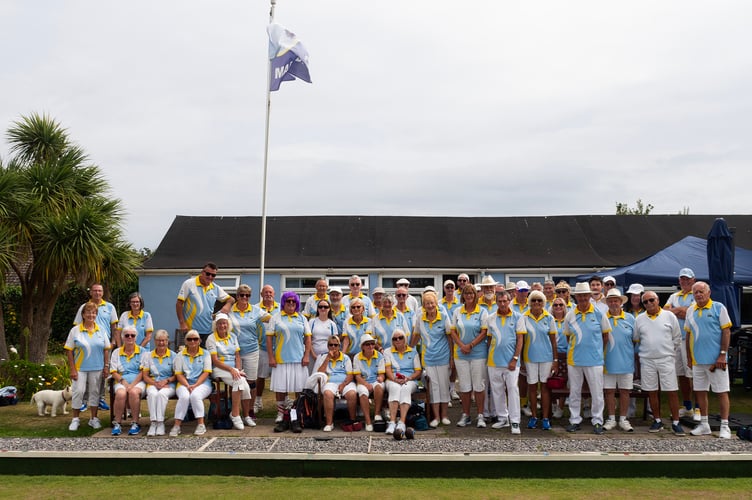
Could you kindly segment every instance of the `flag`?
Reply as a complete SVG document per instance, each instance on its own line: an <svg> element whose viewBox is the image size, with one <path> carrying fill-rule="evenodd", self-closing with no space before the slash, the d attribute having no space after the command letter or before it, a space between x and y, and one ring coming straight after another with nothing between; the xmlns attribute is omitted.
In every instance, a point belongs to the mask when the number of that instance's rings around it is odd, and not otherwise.
<svg viewBox="0 0 752 500"><path fill-rule="evenodd" d="M282 81L290 81L298 78L311 83L308 65L308 54L306 50L293 33L276 23L272 23L267 28L269 39L269 58L271 62L271 67L269 87L270 91L277 91Z"/></svg>

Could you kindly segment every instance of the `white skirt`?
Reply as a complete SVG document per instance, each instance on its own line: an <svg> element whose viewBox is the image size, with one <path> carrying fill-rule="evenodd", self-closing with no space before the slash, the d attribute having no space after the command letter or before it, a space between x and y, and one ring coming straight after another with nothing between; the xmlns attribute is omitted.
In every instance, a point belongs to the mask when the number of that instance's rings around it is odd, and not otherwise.
<svg viewBox="0 0 752 500"><path fill-rule="evenodd" d="M309 375L307 367L305 367L300 363L278 363L277 366L272 368L270 390L279 393L286 393L293 392L298 393L302 392L306 381Z"/></svg>

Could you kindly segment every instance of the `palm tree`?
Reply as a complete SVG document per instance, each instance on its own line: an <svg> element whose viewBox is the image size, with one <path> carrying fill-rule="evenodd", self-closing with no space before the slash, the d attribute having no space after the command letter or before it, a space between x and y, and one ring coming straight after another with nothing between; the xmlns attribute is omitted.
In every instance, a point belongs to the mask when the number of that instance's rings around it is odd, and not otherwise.
<svg viewBox="0 0 752 500"><path fill-rule="evenodd" d="M53 309L56 301L72 282L82 284L94 281L118 280L132 277L139 260L137 252L123 239L121 226L123 212L120 200L109 197L109 186L98 167L91 164L83 150L71 142L65 129L53 119L45 115L33 114L14 123L7 134L13 156L5 165L0 165L0 213L0 230L7 238L3 238L7 258L5 263L18 277L21 285L22 299L20 318L21 327L29 332L28 345L21 345L20 354L35 362L42 362L46 355ZM4 183L12 185L7 200L2 194ZM5 262L0 259L0 271Z"/></svg>

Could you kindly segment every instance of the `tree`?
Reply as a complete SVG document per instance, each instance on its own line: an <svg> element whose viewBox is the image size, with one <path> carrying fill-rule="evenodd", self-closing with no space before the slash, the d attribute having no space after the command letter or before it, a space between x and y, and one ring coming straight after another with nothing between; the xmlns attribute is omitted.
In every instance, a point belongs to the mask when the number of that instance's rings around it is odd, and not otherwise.
<svg viewBox="0 0 752 500"><path fill-rule="evenodd" d="M636 208L630 208L627 203L616 202L616 215L649 215L654 207L653 205L648 203L647 205L643 204L642 200L638 199L636 202Z"/></svg>
<svg viewBox="0 0 752 500"><path fill-rule="evenodd" d="M58 298L72 283L85 284L94 281L105 281L111 284L133 279L133 269L141 262L138 253L123 239L121 226L123 210L120 201L109 196L109 186L98 166L91 164L83 150L69 140L67 131L56 121L45 115L32 114L13 123L7 133L12 157L4 164L0 161L0 233L2 240L0 251L0 275L9 267L19 278L21 289L21 328L29 332L26 343L21 343L19 354L34 362L43 362L46 355L53 309Z"/></svg>

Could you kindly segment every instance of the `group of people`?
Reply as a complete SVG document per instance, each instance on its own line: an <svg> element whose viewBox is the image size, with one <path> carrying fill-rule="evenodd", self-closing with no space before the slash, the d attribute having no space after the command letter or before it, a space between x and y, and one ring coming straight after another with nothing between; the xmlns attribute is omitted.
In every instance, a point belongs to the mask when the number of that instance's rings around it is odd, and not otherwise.
<svg viewBox="0 0 752 500"><path fill-rule="evenodd" d="M239 285L235 299L216 284L217 266L208 262L198 276L185 280L177 296L176 313L186 343L177 353L168 349L169 336L164 329L154 333L155 350L147 350L154 327L138 293L131 295L131 309L117 320L114 308L92 292L66 342L72 377L74 417L69 429L78 430L80 409L87 392L91 427L101 427L96 413L102 379L112 375L116 386L112 434L120 434L124 407L137 408L144 394L148 402L150 425L147 435L165 435L165 408L170 397L178 398L171 435L177 437L190 406L198 423L194 434L205 434L204 401L211 392L211 378L219 378L231 388L231 419L234 429L254 426L267 378L276 401L275 432L290 429L290 394L300 394L306 387L321 391L324 403L324 432L333 431L335 399L345 399L349 415L348 429L361 430L355 414L360 406L367 432L381 421L388 432L404 432L412 396L425 381L430 403L430 428L451 424L447 412L455 393L463 409L457 427L471 426L474 401L477 427L510 428L512 434L521 434L521 413L528 414L527 428L551 429L551 417L561 418L565 401L553 397L547 379L565 371L568 377L569 432L579 431L583 420L582 386L588 381L592 430L597 434L617 428L632 431L627 415L636 367L653 413L652 433L664 429L658 391L667 392L673 433L683 435L680 416L698 417L692 435L711 434L707 413L709 389L718 395L721 415L720 438L730 438L727 358L731 323L724 305L711 300L708 284L696 281L690 268L680 270L680 290L661 308L657 294L633 283L623 295L612 277L594 277L571 288L567 282L499 284L488 274L475 286L466 273L444 283L441 295L431 286L422 291L420 304L409 292L409 281L399 280L394 295L377 286L369 296L362 292L362 279L355 274L349 280L349 294L319 279L315 292L304 304L295 292L285 291L277 303L273 287L264 285L259 303L252 304L250 286ZM138 411L131 411L129 434L139 434ZM684 397L680 412L679 387ZM617 423L616 393L620 404Z"/></svg>

